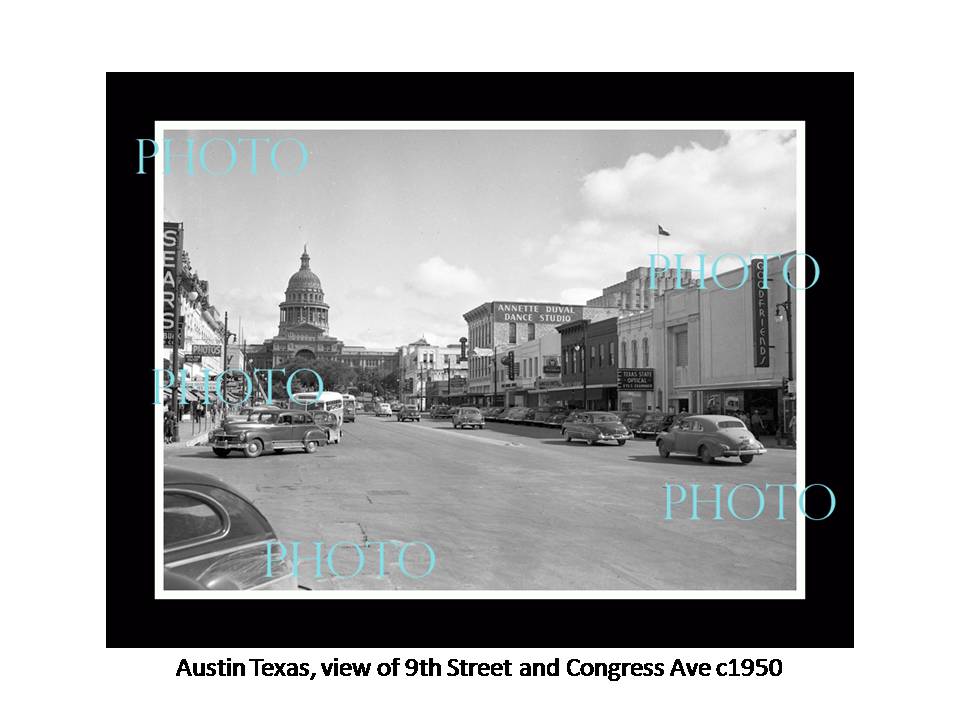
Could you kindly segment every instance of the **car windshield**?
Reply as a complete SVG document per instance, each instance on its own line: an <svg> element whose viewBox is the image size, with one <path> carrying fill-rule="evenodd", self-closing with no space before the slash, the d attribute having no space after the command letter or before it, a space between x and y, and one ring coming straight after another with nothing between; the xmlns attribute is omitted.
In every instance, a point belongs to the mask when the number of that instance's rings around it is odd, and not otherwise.
<svg viewBox="0 0 960 720"><path fill-rule="evenodd" d="M617 416L611 413L593 413L589 415L590 422L597 423L603 423L618 422L621 420Z"/></svg>
<svg viewBox="0 0 960 720"><path fill-rule="evenodd" d="M464 408L460 411L464 414L472 415L479 414L480 411L476 408Z"/></svg>
<svg viewBox="0 0 960 720"><path fill-rule="evenodd" d="M734 428L745 429L744 425L741 421L737 420L727 420L718 422L718 428Z"/></svg>

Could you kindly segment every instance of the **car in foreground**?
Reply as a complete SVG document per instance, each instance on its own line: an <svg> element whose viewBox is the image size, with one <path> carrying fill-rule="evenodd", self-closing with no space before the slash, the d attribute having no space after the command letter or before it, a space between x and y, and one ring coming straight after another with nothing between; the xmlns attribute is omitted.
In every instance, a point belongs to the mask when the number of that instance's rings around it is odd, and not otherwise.
<svg viewBox="0 0 960 720"><path fill-rule="evenodd" d="M617 416L611 412L587 411L578 411L570 414L563 423L561 430L562 437L568 442L577 439L584 440L590 445L595 445L601 442L613 441L622 446L632 436Z"/></svg>
<svg viewBox="0 0 960 720"><path fill-rule="evenodd" d="M420 410L418 409L416 405L403 405L397 415L397 420L402 422L407 420L412 421L420 422L421 418Z"/></svg>
<svg viewBox="0 0 960 720"><path fill-rule="evenodd" d="M282 550L277 535L266 518L248 499L224 482L211 475L170 467L164 467L164 494L163 544L164 586L166 590L298 590L294 568ZM267 552L271 554L268 577Z"/></svg>
<svg viewBox="0 0 960 720"><path fill-rule="evenodd" d="M763 444L759 442L742 421L732 416L716 415L690 416L682 418L668 430L661 432L656 441L660 456L667 459L673 453L695 455L708 464L720 457L738 457L743 464L749 464L757 456L767 452Z"/></svg>
<svg viewBox="0 0 960 720"><path fill-rule="evenodd" d="M482 414L478 408L470 406L459 407L454 410L451 417L452 423L455 429L467 427L474 427L480 429L484 429L485 425L485 420Z"/></svg>
<svg viewBox="0 0 960 720"><path fill-rule="evenodd" d="M294 410L266 410L255 413L250 413L246 419L225 421L222 426L208 435L208 441L217 457L227 457L231 451L240 451L248 458L255 458L265 451L271 451L278 454L290 449L299 449L311 454L327 443L327 433L316 424L309 412Z"/></svg>
<svg viewBox="0 0 960 720"><path fill-rule="evenodd" d="M389 403L379 403L376 408L375 413L377 417L385 416L389 416L393 414L393 409Z"/></svg>

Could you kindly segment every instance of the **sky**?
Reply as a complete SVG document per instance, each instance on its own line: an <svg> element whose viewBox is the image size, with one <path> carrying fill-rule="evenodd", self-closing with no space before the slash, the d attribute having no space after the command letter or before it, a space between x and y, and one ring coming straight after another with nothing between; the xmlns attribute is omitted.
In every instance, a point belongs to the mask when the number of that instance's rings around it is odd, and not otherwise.
<svg viewBox="0 0 960 720"><path fill-rule="evenodd" d="M227 138L237 149L237 163L228 174L186 173L186 160L174 157L164 177L164 220L184 223L184 245L199 276L209 281L211 301L220 311L229 310L232 330L241 322L246 342L259 342L276 334L281 300L290 276L298 270L305 243L329 305L330 334L351 345L390 349L424 336L432 344L454 343L466 330L463 313L491 299L580 304L623 279L627 269L649 264L649 253L656 253L658 224L672 234L659 240L662 254L684 253L684 266L696 270L696 253L706 253L709 261L723 253L785 252L796 248L796 137L788 131L585 130L407 131L233 130L167 132L174 154L185 151L187 138L194 138L196 150L211 137ZM303 172L282 176L271 167L269 145L260 144L256 176L250 172L250 143L238 143L240 137L298 138L309 153ZM213 172L228 168L230 157L226 142L210 142L205 161ZM294 143L280 144L276 160L284 171L297 167L300 155ZM731 258L719 270L738 266Z"/></svg>

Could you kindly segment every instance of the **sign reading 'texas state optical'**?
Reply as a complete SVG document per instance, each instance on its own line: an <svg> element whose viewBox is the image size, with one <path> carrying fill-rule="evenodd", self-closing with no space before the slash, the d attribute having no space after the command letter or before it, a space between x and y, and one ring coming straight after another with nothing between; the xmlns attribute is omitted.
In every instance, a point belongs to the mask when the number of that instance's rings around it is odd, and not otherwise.
<svg viewBox="0 0 960 720"><path fill-rule="evenodd" d="M494 301L494 322L565 323L583 318L583 306L557 303L535 303L500 301Z"/></svg>

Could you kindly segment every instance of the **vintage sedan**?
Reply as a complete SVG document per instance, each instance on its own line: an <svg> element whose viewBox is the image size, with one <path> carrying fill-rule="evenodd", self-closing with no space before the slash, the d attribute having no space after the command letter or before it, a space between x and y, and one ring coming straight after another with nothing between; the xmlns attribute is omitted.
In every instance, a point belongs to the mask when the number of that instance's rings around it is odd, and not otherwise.
<svg viewBox="0 0 960 720"><path fill-rule="evenodd" d="M643 425L643 421L646 413L641 411L621 411L616 413L620 417L621 421L633 435L639 437Z"/></svg>
<svg viewBox="0 0 960 720"><path fill-rule="evenodd" d="M169 590L298 590L293 566L286 558L275 532L263 514L245 497L225 483L210 475L169 467L164 467L164 508L163 535L164 589ZM271 553L268 575L267 551Z"/></svg>
<svg viewBox="0 0 960 720"><path fill-rule="evenodd" d="M615 441L622 446L632 435L620 421L616 414L610 412L588 411L577 411L570 414L564 421L561 427L562 436L569 443L574 439L582 439L592 446L600 442Z"/></svg>
<svg viewBox="0 0 960 720"><path fill-rule="evenodd" d="M635 434L639 437L649 437L656 438L661 432L669 429L672 425L676 416L658 411L646 412L640 425L639 429Z"/></svg>
<svg viewBox="0 0 960 720"><path fill-rule="evenodd" d="M314 423L326 432L326 443L340 444L342 438L342 424L339 417L334 412L322 410L315 410L310 413L313 419Z"/></svg>
<svg viewBox="0 0 960 720"><path fill-rule="evenodd" d="M288 449L301 449L309 453L313 453L327 442L327 432L315 423L313 418L308 412L293 410L266 410L258 413L251 413L246 420L228 420L209 436L209 443L217 457L225 457L235 450L242 451L246 458L255 458L265 451L271 451L278 454Z"/></svg>
<svg viewBox="0 0 960 720"><path fill-rule="evenodd" d="M397 415L397 420L402 422L407 420L412 421L420 422L421 418L420 409L415 405L409 404L407 405L403 405Z"/></svg>
<svg viewBox="0 0 960 720"><path fill-rule="evenodd" d="M473 427L480 429L484 429L485 425L485 420L479 409L475 407L466 406L456 408L453 412L451 419L454 428Z"/></svg>
<svg viewBox="0 0 960 720"><path fill-rule="evenodd" d="M756 456L768 452L747 428L742 421L732 416L716 415L691 416L684 416L668 430L660 433L656 442L661 457L668 458L672 453L696 455L705 463L712 463L717 457L738 457L743 464L749 464Z"/></svg>

